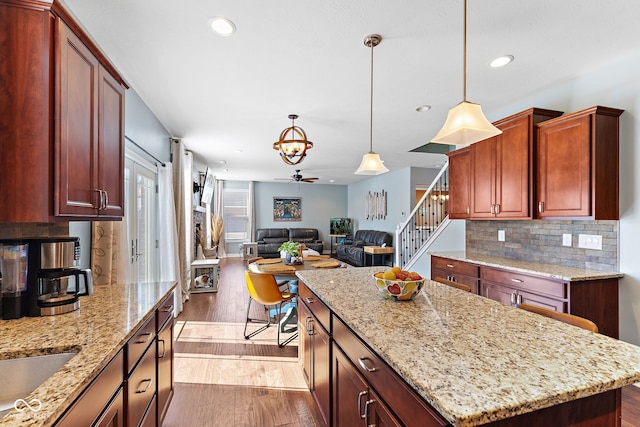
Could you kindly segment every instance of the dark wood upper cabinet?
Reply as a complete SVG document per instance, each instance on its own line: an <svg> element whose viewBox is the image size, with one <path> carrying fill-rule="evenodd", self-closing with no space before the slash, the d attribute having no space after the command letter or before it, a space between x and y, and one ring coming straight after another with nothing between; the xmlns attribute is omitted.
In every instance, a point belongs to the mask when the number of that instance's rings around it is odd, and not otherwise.
<svg viewBox="0 0 640 427"><path fill-rule="evenodd" d="M470 150L470 219L529 219L533 218L532 209L533 187L532 167L533 147L535 132L535 125L541 122L562 115L560 111L532 108L493 123L504 132L499 135L471 145Z"/></svg>
<svg viewBox="0 0 640 427"><path fill-rule="evenodd" d="M0 41L0 92L0 128L5 138L0 164L4 176L0 190L0 222L46 222L75 219L120 219L123 215L124 155L124 92L128 86L105 56L59 3L24 0L15 0L0 4L0 21L4 23Z"/></svg>
<svg viewBox="0 0 640 427"><path fill-rule="evenodd" d="M471 194L470 183L470 173L471 169L470 162L470 148L466 147L447 153L449 160L449 189L448 212L450 219L468 219L470 211L470 198Z"/></svg>
<svg viewBox="0 0 640 427"><path fill-rule="evenodd" d="M541 123L538 127L536 154L537 218L563 218L572 217L599 220L619 220L619 117L624 110L597 106Z"/></svg>

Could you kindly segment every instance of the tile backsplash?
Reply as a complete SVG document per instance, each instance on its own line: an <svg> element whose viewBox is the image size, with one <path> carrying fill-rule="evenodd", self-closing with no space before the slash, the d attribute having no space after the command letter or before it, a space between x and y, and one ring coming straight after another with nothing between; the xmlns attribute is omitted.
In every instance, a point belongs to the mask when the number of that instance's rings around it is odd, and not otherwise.
<svg viewBox="0 0 640 427"><path fill-rule="evenodd" d="M605 271L619 271L619 221L613 220L590 221L586 220L543 220L521 221L487 221L467 220L466 225L466 253L478 253L503 257L528 260ZM578 234L602 235L602 250L597 250L578 248ZM563 246L563 234L572 234L572 247ZM505 230L505 241L498 241L498 230Z"/></svg>

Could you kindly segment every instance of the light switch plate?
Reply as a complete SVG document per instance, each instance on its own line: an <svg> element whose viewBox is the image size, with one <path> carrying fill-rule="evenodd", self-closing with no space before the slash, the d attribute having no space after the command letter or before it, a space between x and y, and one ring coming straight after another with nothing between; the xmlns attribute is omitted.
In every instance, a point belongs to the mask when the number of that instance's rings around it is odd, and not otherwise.
<svg viewBox="0 0 640 427"><path fill-rule="evenodd" d="M566 232L563 236L562 245L564 246L571 247L572 245L572 235L567 233Z"/></svg>
<svg viewBox="0 0 640 427"><path fill-rule="evenodd" d="M577 247L587 249L602 250L602 236L598 235L579 234L579 243Z"/></svg>
<svg viewBox="0 0 640 427"><path fill-rule="evenodd" d="M505 240L505 230L498 230L498 241L504 242Z"/></svg>

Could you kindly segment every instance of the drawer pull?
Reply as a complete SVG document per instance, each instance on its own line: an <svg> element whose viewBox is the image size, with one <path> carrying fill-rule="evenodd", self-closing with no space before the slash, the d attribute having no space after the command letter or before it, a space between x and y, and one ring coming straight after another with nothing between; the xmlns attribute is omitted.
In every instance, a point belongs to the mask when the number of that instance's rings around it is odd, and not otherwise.
<svg viewBox="0 0 640 427"><path fill-rule="evenodd" d="M358 406L358 412L361 418L361 419L365 419L365 413L361 412L361 403L362 397L367 395L368 393L368 391L366 389L365 391L361 391L358 396L357 404Z"/></svg>
<svg viewBox="0 0 640 427"><path fill-rule="evenodd" d="M314 334L313 318L309 317L307 317L306 322L306 329L309 336L313 336Z"/></svg>
<svg viewBox="0 0 640 427"><path fill-rule="evenodd" d="M516 304L516 294L512 293L510 296L510 300L511 304Z"/></svg>
<svg viewBox="0 0 640 427"><path fill-rule="evenodd" d="M161 306L160 311L162 312L169 313L167 312L172 312L174 308L174 305L167 305L162 307Z"/></svg>
<svg viewBox="0 0 640 427"><path fill-rule="evenodd" d="M152 383L152 379L151 378L147 378L143 380L142 380L140 384L144 383L146 382L147 384L145 388L141 390L140 389L136 390L136 393L143 393L147 392L150 387Z"/></svg>
<svg viewBox="0 0 640 427"><path fill-rule="evenodd" d="M522 304L523 301L522 296L523 295L518 295L517 298L517 304Z"/></svg>
<svg viewBox="0 0 640 427"><path fill-rule="evenodd" d="M544 211L544 202L542 201L540 201L538 205L538 209L539 213L545 212Z"/></svg>
<svg viewBox="0 0 640 427"><path fill-rule="evenodd" d="M143 344L149 342L150 339L152 334L149 332L141 334L140 334L138 339L134 342L137 344Z"/></svg>
<svg viewBox="0 0 640 427"><path fill-rule="evenodd" d="M449 268L453 268L456 267L452 264L447 264L446 266Z"/></svg>
<svg viewBox="0 0 640 427"><path fill-rule="evenodd" d="M162 351L160 355L158 355L158 358L164 358L165 356L166 348L165 344L165 340L161 339L163 340L158 340L158 343L162 343Z"/></svg>
<svg viewBox="0 0 640 427"><path fill-rule="evenodd" d="M311 304L315 302L315 300L314 299L310 297L306 297L305 300L308 304Z"/></svg>
<svg viewBox="0 0 640 427"><path fill-rule="evenodd" d="M377 370L377 368L372 368L368 367L364 361L367 360L369 360L369 358L365 357L363 358L358 358L358 361L361 367L367 371L370 372L376 372Z"/></svg>
<svg viewBox="0 0 640 427"><path fill-rule="evenodd" d="M523 283L523 280L519 279L511 278L513 279L509 279L513 282L518 283Z"/></svg>
<svg viewBox="0 0 640 427"><path fill-rule="evenodd" d="M369 406L376 402L374 401L376 400L372 399L365 402L365 404L364 419L367 420L369 419ZM376 424L368 424L368 422L366 420L365 423L367 423L367 427L376 427Z"/></svg>

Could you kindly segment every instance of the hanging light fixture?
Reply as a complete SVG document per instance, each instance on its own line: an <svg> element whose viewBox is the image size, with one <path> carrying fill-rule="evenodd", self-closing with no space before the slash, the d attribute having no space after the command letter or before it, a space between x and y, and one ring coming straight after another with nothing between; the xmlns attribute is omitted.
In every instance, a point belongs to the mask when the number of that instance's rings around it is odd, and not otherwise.
<svg viewBox="0 0 640 427"><path fill-rule="evenodd" d="M273 143L273 149L279 151L282 160L287 164L292 165L296 165L303 161L306 156L306 150L313 148L313 143L307 140L307 135L303 129L295 125L294 121L299 117L295 114L291 114L287 117L293 121L291 127L284 129L280 135L278 142Z"/></svg>
<svg viewBox="0 0 640 427"><path fill-rule="evenodd" d="M385 173L390 170L384 166L379 155L373 151L372 144L373 109L373 48L382 42L382 37L377 34L372 34L364 38L364 45L371 48L371 64L370 87L370 150L368 153L364 154L360 165L354 174L367 175L377 175Z"/></svg>
<svg viewBox="0 0 640 427"><path fill-rule="evenodd" d="M467 0L464 0L464 30L463 53L463 101L449 111L445 124L431 142L445 144L460 146L466 146L502 133L503 132L491 124L486 118L483 113L480 105L467 101L466 96L466 75L467 61L466 57L467 23Z"/></svg>

